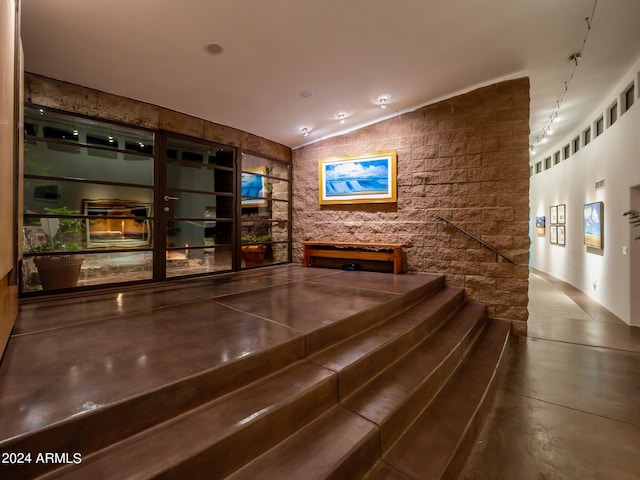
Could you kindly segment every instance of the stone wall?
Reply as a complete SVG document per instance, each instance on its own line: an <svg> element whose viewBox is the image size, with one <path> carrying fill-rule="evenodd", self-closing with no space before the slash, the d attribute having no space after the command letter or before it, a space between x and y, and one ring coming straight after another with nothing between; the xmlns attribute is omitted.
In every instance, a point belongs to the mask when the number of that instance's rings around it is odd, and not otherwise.
<svg viewBox="0 0 640 480"><path fill-rule="evenodd" d="M275 160L291 163L291 148L261 137L229 127L161 107L37 75L25 73L25 103L62 110L79 114L151 129L158 129L219 143L253 152Z"/></svg>
<svg viewBox="0 0 640 480"><path fill-rule="evenodd" d="M294 261L302 261L301 242L305 240L394 242L406 244L405 270L415 272L437 272L445 274L449 285L464 287L470 300L487 303L490 317L511 321L515 332L526 333L529 247L529 80L524 78L486 87L352 132L303 147L293 152L293 221ZM398 204L368 204L320 206L318 199L318 159L378 152L396 149L398 157ZM437 219L436 215L442 215L517 261L518 265L497 261L495 254Z"/></svg>

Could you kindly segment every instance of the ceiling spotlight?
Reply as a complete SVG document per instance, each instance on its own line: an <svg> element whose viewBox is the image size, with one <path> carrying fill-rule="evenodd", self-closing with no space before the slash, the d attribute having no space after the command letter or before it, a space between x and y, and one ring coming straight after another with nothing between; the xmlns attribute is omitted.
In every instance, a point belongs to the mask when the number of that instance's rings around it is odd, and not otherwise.
<svg viewBox="0 0 640 480"><path fill-rule="evenodd" d="M336 114L336 118L340 121L341 124L344 124L345 123L346 113L342 112L340 112Z"/></svg>
<svg viewBox="0 0 640 480"><path fill-rule="evenodd" d="M535 155L536 151L534 146L532 145L530 145L530 153L533 155Z"/></svg>
<svg viewBox="0 0 640 480"><path fill-rule="evenodd" d="M547 130L547 134L552 135L554 131L553 130L551 127L548 127Z"/></svg>
<svg viewBox="0 0 640 480"><path fill-rule="evenodd" d="M205 45L204 48L207 53L213 55L219 55L223 53L224 49L224 48L220 43L214 42L210 42Z"/></svg>
<svg viewBox="0 0 640 480"><path fill-rule="evenodd" d="M308 136L309 130L309 128L305 126L301 126L300 128L299 126L299 130L305 137Z"/></svg>
<svg viewBox="0 0 640 480"><path fill-rule="evenodd" d="M385 95L378 98L378 102L381 108L386 108L389 100L389 96Z"/></svg>

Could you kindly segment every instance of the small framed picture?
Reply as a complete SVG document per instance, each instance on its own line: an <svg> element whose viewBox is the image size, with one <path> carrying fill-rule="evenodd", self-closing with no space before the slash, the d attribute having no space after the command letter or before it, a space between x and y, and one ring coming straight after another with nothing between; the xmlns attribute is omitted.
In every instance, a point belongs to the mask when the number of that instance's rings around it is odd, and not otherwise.
<svg viewBox="0 0 640 480"><path fill-rule="evenodd" d="M558 214L558 207L556 206L551 206L550 209L550 223L551 225L559 223L557 222Z"/></svg>
<svg viewBox="0 0 640 480"><path fill-rule="evenodd" d="M557 225L554 225L550 226L550 243L553 244L557 244L558 242L558 227Z"/></svg>
<svg viewBox="0 0 640 480"><path fill-rule="evenodd" d="M565 224L565 218L566 206L567 205L563 204L562 205L558 205L557 214L558 214L557 223L560 224Z"/></svg>
<svg viewBox="0 0 640 480"><path fill-rule="evenodd" d="M565 246L565 226L563 225L558 225L557 228L557 235L558 245Z"/></svg>
<svg viewBox="0 0 640 480"><path fill-rule="evenodd" d="M603 202L594 202L596 203L584 204L584 243L586 246L598 249L603 249L604 204Z"/></svg>

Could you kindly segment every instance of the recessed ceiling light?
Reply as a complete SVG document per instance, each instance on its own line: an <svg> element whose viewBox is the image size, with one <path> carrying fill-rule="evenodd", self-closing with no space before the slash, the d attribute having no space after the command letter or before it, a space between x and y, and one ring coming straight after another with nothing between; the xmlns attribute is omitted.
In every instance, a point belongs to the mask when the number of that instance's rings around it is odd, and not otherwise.
<svg viewBox="0 0 640 480"><path fill-rule="evenodd" d="M345 123L346 113L342 112L340 112L336 114L336 117L342 124Z"/></svg>
<svg viewBox="0 0 640 480"><path fill-rule="evenodd" d="M378 98L378 103L382 109L386 108L390 98L388 95L383 95Z"/></svg>
<svg viewBox="0 0 640 480"><path fill-rule="evenodd" d="M219 43L215 42L211 42L207 44L206 44L204 48L206 52L212 55L219 55L223 53L224 49L224 47Z"/></svg>

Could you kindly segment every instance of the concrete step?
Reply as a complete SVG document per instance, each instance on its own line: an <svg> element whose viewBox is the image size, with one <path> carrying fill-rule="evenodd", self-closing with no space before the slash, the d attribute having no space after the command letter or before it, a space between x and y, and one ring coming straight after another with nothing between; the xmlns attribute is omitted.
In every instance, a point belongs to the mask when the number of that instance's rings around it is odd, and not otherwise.
<svg viewBox="0 0 640 480"><path fill-rule="evenodd" d="M484 326L487 318L486 306L479 304L468 304L449 321L426 338L412 350L375 377L342 403L347 408L377 424L380 428L381 446L383 452L388 450L436 395L448 379L464 359L475 339Z"/></svg>
<svg viewBox="0 0 640 480"><path fill-rule="evenodd" d="M357 479L363 477L379 457L379 445L376 425L345 409L337 406L274 448L230 476L227 480L251 480L298 479L302 480L339 479Z"/></svg>
<svg viewBox="0 0 640 480"><path fill-rule="evenodd" d="M42 478L88 479L95 478L119 480L125 478L198 478L206 471L206 478L223 478L294 433L336 405L336 375L327 370L302 360L290 367L129 438L84 458L80 465L71 465L46 475Z"/></svg>
<svg viewBox="0 0 640 480"><path fill-rule="evenodd" d="M487 325L464 361L447 382L435 398L396 442L389 451L383 454L384 461L405 475L408 479L456 479L462 469L474 441L478 434L493 399L497 386L498 370L504 357L507 346L510 326L506 322L490 321Z"/></svg>
<svg viewBox="0 0 640 480"><path fill-rule="evenodd" d="M119 408L109 407L95 419L73 419L35 437L48 440L63 432L58 451L74 452L74 446L90 441L91 450L83 449L82 463L20 471L24 478L61 479L151 479L328 479L405 480L415 478L438 478L458 472L458 466L486 411L509 329L507 324L487 320L486 306L465 303L464 289L444 286L442 278L435 276L420 287L418 295L413 291L368 310L346 317L310 340L317 330L257 354L252 354L214 372L204 372L145 395L144 401L135 398L124 400ZM444 433L446 448L440 438Z"/></svg>
<svg viewBox="0 0 640 480"><path fill-rule="evenodd" d="M338 373L339 398L343 400L410 350L460 309L464 301L464 291L458 288L446 287L388 320L309 357L310 361Z"/></svg>

